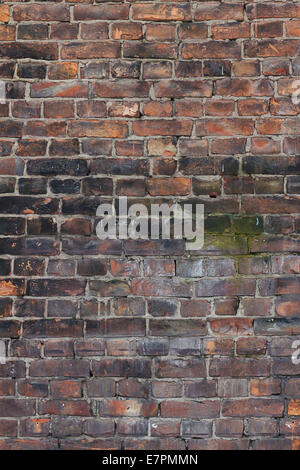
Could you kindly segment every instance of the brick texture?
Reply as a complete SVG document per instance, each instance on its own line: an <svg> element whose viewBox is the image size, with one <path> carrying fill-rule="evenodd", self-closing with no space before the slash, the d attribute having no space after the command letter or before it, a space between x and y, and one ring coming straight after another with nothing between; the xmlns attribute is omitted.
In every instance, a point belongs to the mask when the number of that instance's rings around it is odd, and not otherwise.
<svg viewBox="0 0 300 470"><path fill-rule="evenodd" d="M0 105L0 337L6 346L7 361L0 365L0 449L300 449L300 366L291 362L293 340L300 339L300 134L299 105L292 100L294 82L300 79L300 1L139 1L61 0L45 2L5 0L0 5L0 80L5 83L6 99ZM205 204L205 243L202 250L187 252L183 240L99 240L96 236L96 209L100 203L122 195L135 202L192 201Z"/></svg>

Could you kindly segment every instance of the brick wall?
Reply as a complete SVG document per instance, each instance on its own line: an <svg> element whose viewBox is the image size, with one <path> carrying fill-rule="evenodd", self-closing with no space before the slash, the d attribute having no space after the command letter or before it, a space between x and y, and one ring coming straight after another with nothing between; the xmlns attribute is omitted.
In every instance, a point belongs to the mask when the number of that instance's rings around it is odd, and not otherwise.
<svg viewBox="0 0 300 470"><path fill-rule="evenodd" d="M293 341L300 338L299 294L300 208L300 141L299 106L291 97L300 69L300 1L191 1L157 2L81 0L42 2L2 1L0 7L0 79L6 83L6 101L0 105L0 233L0 335L7 348L6 362L0 365L0 449L295 449L300 447L300 365L292 364ZM185 252L184 241L102 241L95 236L96 210L100 203L122 195L139 202L192 200L205 205L205 246L199 251Z"/></svg>

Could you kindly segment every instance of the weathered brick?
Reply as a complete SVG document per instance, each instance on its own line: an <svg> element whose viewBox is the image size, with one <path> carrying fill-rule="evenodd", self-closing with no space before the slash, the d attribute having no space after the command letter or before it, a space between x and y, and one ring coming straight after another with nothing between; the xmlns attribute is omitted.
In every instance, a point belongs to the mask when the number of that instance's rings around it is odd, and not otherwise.
<svg viewBox="0 0 300 470"><path fill-rule="evenodd" d="M30 416L35 414L35 400L26 399L4 398L0 398L0 417L15 417Z"/></svg>
<svg viewBox="0 0 300 470"><path fill-rule="evenodd" d="M148 401L140 399L133 399L129 400L106 400L101 402L100 407L100 412L101 416L115 416L126 417L139 416L148 417L157 416L158 410L157 404L153 401Z"/></svg>
<svg viewBox="0 0 300 470"><path fill-rule="evenodd" d="M170 5L166 4L157 6L153 4L134 4L132 14L134 20L151 21L187 21L191 20L191 6L187 3L180 5Z"/></svg>
<svg viewBox="0 0 300 470"><path fill-rule="evenodd" d="M262 2L241 0L180 2L74 0L43 2L13 1L0 4L0 77L3 82L0 107L0 363L0 450L177 450L299 450L299 373L297 337L299 332L300 160L298 81L300 74L300 7L297 1L270 0ZM155 238L142 239L99 239L97 209L101 203L114 203L118 215L118 197L128 197L128 205L174 204L204 204L204 245L195 251L182 239Z"/></svg>
<svg viewBox="0 0 300 470"><path fill-rule="evenodd" d="M278 399L238 399L236 400L225 400L223 403L222 410L223 416L239 416L243 417L252 416L256 417L262 416L269 417L281 417L283 413L284 408L284 404L282 400Z"/></svg>
<svg viewBox="0 0 300 470"><path fill-rule="evenodd" d="M192 401L188 402L184 401L165 401L161 403L161 416L169 418L171 417L188 418L193 418L196 416L200 418L213 418L219 416L219 406L218 401L214 400L207 400L203 401Z"/></svg>
<svg viewBox="0 0 300 470"><path fill-rule="evenodd" d="M206 377L206 370L205 361L202 359L190 359L186 360L180 359L171 360L163 359L157 359L155 365L155 375L159 378L189 378Z"/></svg>
<svg viewBox="0 0 300 470"><path fill-rule="evenodd" d="M146 378L151 376L150 361L142 359L137 360L129 359L115 359L111 360L107 359L103 359L98 361L93 361L92 366L93 375L100 376L104 375L114 377L121 377L125 376L132 377L139 377Z"/></svg>
<svg viewBox="0 0 300 470"><path fill-rule="evenodd" d="M261 359L256 359L226 358L221 358L219 359L213 359L210 364L210 375L214 377L216 376L227 377L236 377L259 376L269 376L270 372L270 363L267 359L259 358Z"/></svg>

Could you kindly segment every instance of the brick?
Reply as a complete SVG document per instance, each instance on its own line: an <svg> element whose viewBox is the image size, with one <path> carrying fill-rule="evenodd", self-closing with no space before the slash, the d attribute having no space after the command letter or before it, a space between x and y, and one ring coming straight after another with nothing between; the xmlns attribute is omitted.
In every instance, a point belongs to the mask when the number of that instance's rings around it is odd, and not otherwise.
<svg viewBox="0 0 300 470"><path fill-rule="evenodd" d="M35 414L35 400L26 399L4 398L0 398L0 417L15 417L30 416Z"/></svg>
<svg viewBox="0 0 300 470"><path fill-rule="evenodd" d="M58 359L46 359L44 360L36 361L30 365L30 375L33 377L58 377L56 376L65 377L84 377L89 376L89 362L84 360L79 361L66 359L62 360Z"/></svg>
<svg viewBox="0 0 300 470"><path fill-rule="evenodd" d="M299 45L298 40L283 40L274 39L266 40L268 39L264 39L257 41L254 40L245 41L245 57L253 58L254 57L260 57L264 58L271 57L286 57L287 55L294 56L297 54L296 51Z"/></svg>
<svg viewBox="0 0 300 470"><path fill-rule="evenodd" d="M92 24L86 23L87 24L82 24L81 31L81 35L82 39L96 39L94 40L101 39L107 39L108 37L108 24L103 22L104 23L98 23L96 22Z"/></svg>
<svg viewBox="0 0 300 470"><path fill-rule="evenodd" d="M196 132L197 136L208 136L212 135L223 136L232 136L238 134L251 135L253 131L253 121L250 119L242 119L238 120L234 118L226 118L222 120L208 120L205 122L199 121L196 128Z"/></svg>
<svg viewBox="0 0 300 470"><path fill-rule="evenodd" d="M162 420L152 420L151 425L151 436L168 437L175 437L180 435L180 421L178 420L173 420L169 422L165 422Z"/></svg>
<svg viewBox="0 0 300 470"><path fill-rule="evenodd" d="M167 339L147 339L139 341L139 342L137 346L137 351L139 355L144 356L154 356L167 355L169 350L169 346L168 341Z"/></svg>
<svg viewBox="0 0 300 470"><path fill-rule="evenodd" d="M204 74L204 72L201 61L177 61L179 62L175 62L175 76L181 78L198 77L202 77L202 71ZM168 76L164 77L161 78L168 78ZM206 75L211 75L208 73L206 73Z"/></svg>
<svg viewBox="0 0 300 470"><path fill-rule="evenodd" d="M181 51L181 55L183 59L193 59L191 58L200 59L221 59L231 57L229 58L240 59L241 55L241 51L239 45L235 43L225 43L218 41L212 41L208 42L201 42L202 47L200 49L197 43L189 43L184 44Z"/></svg>
<svg viewBox="0 0 300 470"><path fill-rule="evenodd" d="M281 417L283 413L284 405L282 400L278 399L238 399L236 400L225 400L223 403L222 410L223 416L239 416L243 417L252 416L258 417L260 416Z"/></svg>
<svg viewBox="0 0 300 470"><path fill-rule="evenodd" d="M47 280L34 280L30 281L27 287L27 291L29 295L34 296L56 296L57 292L61 287L61 293L63 296L74 295L80 295L84 293L86 282L79 280L75 281L70 279L66 279L59 281L52 279Z"/></svg>
<svg viewBox="0 0 300 470"><path fill-rule="evenodd" d="M88 341L80 341L76 342L75 348L76 352L79 356L89 356L100 355L98 356L104 355L105 351L105 345L103 341L101 340L90 340L92 341L86 340Z"/></svg>
<svg viewBox="0 0 300 470"><path fill-rule="evenodd" d="M226 280L219 279L211 280L205 280L196 281L196 295L199 297L210 297L228 295L254 295L255 291L255 281L249 279L247 284L236 279Z"/></svg>
<svg viewBox="0 0 300 470"><path fill-rule="evenodd" d="M187 120L183 121L173 120L146 120L144 121L137 121L133 123L133 131L136 136L145 136L166 135L170 135L170 134L175 136L180 135L190 135L192 126L191 122Z"/></svg>
<svg viewBox="0 0 300 470"><path fill-rule="evenodd" d="M0 25L0 36L1 40L4 40L11 41L15 40L16 31L14 26L10 25Z"/></svg>
<svg viewBox="0 0 300 470"><path fill-rule="evenodd" d="M58 17L62 21L69 21L69 10L67 6L59 5L53 5L52 7L49 5L15 5L13 12L13 17L15 21L56 21Z"/></svg>
<svg viewBox="0 0 300 470"><path fill-rule="evenodd" d="M189 443L189 449L192 450L244 450L248 449L249 444L247 440L241 439L192 439Z"/></svg>
<svg viewBox="0 0 300 470"><path fill-rule="evenodd" d="M120 40L121 39L134 40L143 38L142 37L142 25L138 23L114 23L112 26L111 35L112 39Z"/></svg>
<svg viewBox="0 0 300 470"><path fill-rule="evenodd" d="M150 84L146 82L137 82L133 80L127 80L125 81L116 81L112 82L106 81L97 82L93 84L92 91L93 96L97 96L103 98L110 97L110 98L139 97L147 97L149 93Z"/></svg>
<svg viewBox="0 0 300 470"><path fill-rule="evenodd" d="M66 320L50 319L48 320L28 320L24 325L24 336L27 337L39 336L40 337L48 337L46 336L54 337L58 336L61 337L76 336L74 337L80 336L82 332L83 324L80 320ZM60 330L56 334L55 330L59 326Z"/></svg>
<svg viewBox="0 0 300 470"><path fill-rule="evenodd" d="M77 120L79 121L71 121L69 128L69 137L103 137L107 138L112 137L122 138L127 136L127 126L124 122L110 121L97 121L91 120L83 121Z"/></svg>
<svg viewBox="0 0 300 470"><path fill-rule="evenodd" d="M112 64L111 69L111 73L113 78L127 79L130 78L137 78L140 76L141 66L139 61L127 61L121 60L123 61L116 61ZM101 72L102 69L95 73L89 78L104 78L107 76L107 72L104 76L104 72ZM91 72L93 71L92 67L93 63L90 65ZM93 68L95 69L95 65ZM91 73L88 74L91 75Z"/></svg>
<svg viewBox="0 0 300 470"><path fill-rule="evenodd" d="M276 299L275 306L275 310L277 315L281 317L292 317L296 316L297 308L297 296L293 297L294 296L283 297L283 299Z"/></svg>
<svg viewBox="0 0 300 470"><path fill-rule="evenodd" d="M77 418L71 418L68 417L64 418L54 418L52 421L52 432L54 437L78 436L82 433L82 421Z"/></svg>
<svg viewBox="0 0 300 470"><path fill-rule="evenodd" d="M272 38L273 37L279 37L283 35L283 23L279 21L267 21L269 22L257 23L255 24L254 29L254 33L255 37L261 37L263 38L268 37Z"/></svg>
<svg viewBox="0 0 300 470"><path fill-rule="evenodd" d="M281 357L282 355L282 360L277 361L276 359L274 362L274 369L280 369L284 367L285 364L286 368L288 366L288 362L286 359L286 357L291 355L292 348L292 344L295 338L291 337L273 337L271 343L271 347L270 352L272 356L277 356Z"/></svg>
<svg viewBox="0 0 300 470"><path fill-rule="evenodd" d="M216 381L212 380L208 380L202 379L204 380L194 381L185 381L184 384L184 392L186 397L193 398L208 397L206 398L215 397L216 395Z"/></svg>
<svg viewBox="0 0 300 470"><path fill-rule="evenodd" d="M161 359L157 359L155 365L155 375L159 378L187 378L206 377L206 368L204 360L200 359L191 359L185 360L181 359L171 360Z"/></svg>
<svg viewBox="0 0 300 470"><path fill-rule="evenodd" d="M270 75L279 76L284 75L288 75L289 71L289 63L287 60L283 59L275 60L265 60L263 64L263 74L268 76Z"/></svg>
<svg viewBox="0 0 300 470"><path fill-rule="evenodd" d="M242 59L244 60L236 61L232 64L232 71L233 75L237 77L252 76L254 77L260 74L260 65L259 61L255 60Z"/></svg>
<svg viewBox="0 0 300 470"><path fill-rule="evenodd" d="M241 4L235 3L231 3L233 4L203 5L197 6L195 13L195 21L212 20L218 19L219 20L228 20L226 19L235 20L243 20L243 9Z"/></svg>
<svg viewBox="0 0 300 470"><path fill-rule="evenodd" d="M299 392L298 390L299 383L299 379L297 378L291 378L286 381L284 390L287 395L296 396L297 396Z"/></svg>
<svg viewBox="0 0 300 470"><path fill-rule="evenodd" d="M192 82L181 81L177 80L178 81L172 80L174 81L168 81L155 84L154 89L155 96L158 98L163 97L173 98L192 97L210 97L212 94L212 83L208 81L197 81L195 80Z"/></svg>
<svg viewBox="0 0 300 470"><path fill-rule="evenodd" d="M291 418L287 418L280 420L280 434L289 436L292 435L299 434L299 419Z"/></svg>
<svg viewBox="0 0 300 470"><path fill-rule="evenodd" d="M271 3L269 6L266 2L259 5L254 5L248 4L246 8L247 15L249 19L268 18L275 18L284 16L283 13L287 13L293 17L299 17L299 6L291 4L286 6L282 1L278 3Z"/></svg>
<svg viewBox="0 0 300 470"><path fill-rule="evenodd" d="M255 320L254 325L254 329L255 333L267 335L280 335L278 336L284 335L295 334L296 336L299 326L299 322L297 318L287 319L283 318L271 319L265 319L261 318Z"/></svg>
<svg viewBox="0 0 300 470"><path fill-rule="evenodd" d="M30 3L18 0L0 4L0 75L5 93L0 104L0 355L6 356L0 367L0 449L5 450L176 450L295 450L299 449L299 365L292 360L297 354L296 340L299 335L300 157L298 82L300 75L299 45L300 8L298 2L278 0L260 2L236 0L199 2L135 2L76 0ZM98 205L115 201L122 196L132 204L185 204L205 205L203 248L191 251L185 239L115 239L98 239Z"/></svg>
<svg viewBox="0 0 300 470"><path fill-rule="evenodd" d="M186 336L191 336L196 334L201 335L205 335L206 331L206 323L202 320L153 320L151 319L149 324L150 332L151 336L176 336L184 334Z"/></svg>
<svg viewBox="0 0 300 470"><path fill-rule="evenodd" d="M144 196L146 192L146 183L145 181L141 179L137 179L133 180L131 179L127 179L129 180L121 180L117 181L117 194L121 196Z"/></svg>
<svg viewBox="0 0 300 470"><path fill-rule="evenodd" d="M270 362L266 359L261 358L259 359L222 358L220 359L212 359L210 366L210 375L214 377L216 376L229 377L237 377L258 376L269 376L270 370Z"/></svg>
<svg viewBox="0 0 300 470"><path fill-rule="evenodd" d="M125 41L123 48L123 54L125 58L158 59L160 58L165 59L173 59L177 58L177 51L175 47L171 44L154 42L145 43L141 41ZM162 71L156 73L162 73Z"/></svg>
<svg viewBox="0 0 300 470"><path fill-rule="evenodd" d="M222 24L212 25L212 38L217 40L218 39L231 39L246 38L250 38L251 34L250 28L250 24L244 23L237 22L233 23L226 23Z"/></svg>
<svg viewBox="0 0 300 470"><path fill-rule="evenodd" d="M131 102L123 103L118 103L114 102L109 104L109 107L108 112L111 117L126 117L130 118L139 117L140 113L139 108L139 104L137 103L129 103ZM125 92L121 92L120 94L124 94L127 95L128 93L126 90Z"/></svg>
<svg viewBox="0 0 300 470"><path fill-rule="evenodd" d="M151 196L158 196L162 195L163 196L170 195L179 196L188 195L190 192L190 187L191 183L189 178L173 178L175 179L168 178L153 178L148 180L147 189Z"/></svg>
<svg viewBox="0 0 300 470"><path fill-rule="evenodd" d="M216 422L216 436L228 438L229 437L242 437L244 427L243 422L242 420L238 419L221 419Z"/></svg>
<svg viewBox="0 0 300 470"><path fill-rule="evenodd" d="M144 398L148 398L149 392L149 387L147 383L139 381L136 379L131 378L129 379L123 379L118 382L118 393L120 396L129 397Z"/></svg>
<svg viewBox="0 0 300 470"><path fill-rule="evenodd" d="M236 315L239 307L239 303L237 298L233 298L231 299L219 300L215 300L214 304L215 306L215 314L218 315L230 315L228 316Z"/></svg>
<svg viewBox="0 0 300 470"><path fill-rule="evenodd" d="M190 4L186 3L181 5L170 5L166 4L157 6L152 4L147 5L141 4L134 4L132 11L133 19L143 21L187 21L191 20L191 9Z"/></svg>
<svg viewBox="0 0 300 470"><path fill-rule="evenodd" d="M44 419L28 418L22 421L21 422L21 435L26 436L48 436L50 432L50 419Z"/></svg>
<svg viewBox="0 0 300 470"><path fill-rule="evenodd" d="M190 297L192 292L191 289L191 285L183 281L177 281L171 282L168 280L152 280L152 281L145 279L133 279L132 284L132 292L136 295L161 296L172 297L176 293L183 297Z"/></svg>
<svg viewBox="0 0 300 470"><path fill-rule="evenodd" d="M62 45L61 56L62 59L85 59L116 58L120 56L120 46L117 42L109 41L100 41L98 42L87 41L83 42L73 42Z"/></svg>
<svg viewBox="0 0 300 470"><path fill-rule="evenodd" d="M144 271L146 276L171 276L175 275L175 263L171 260L163 260L149 259L144 261Z"/></svg>
<svg viewBox="0 0 300 470"><path fill-rule="evenodd" d="M208 115L215 116L213 115L220 116L230 116L233 114L234 110L234 102L230 100L219 100L215 99L217 100L212 100L208 103L206 104L205 109L206 114Z"/></svg>
<svg viewBox="0 0 300 470"><path fill-rule="evenodd" d="M288 415L291 415L298 416L300 412L299 405L300 401L296 399L297 400L290 400L288 404Z"/></svg>
<svg viewBox="0 0 300 470"><path fill-rule="evenodd" d="M88 381L86 386L87 388L87 395L90 397L110 397L115 396L116 392L115 380L106 378L105 379L101 378L102 379L93 378Z"/></svg>
<svg viewBox="0 0 300 470"><path fill-rule="evenodd" d="M237 354L241 355L245 354L246 355L250 354L255 355L264 355L266 352L266 345L267 347L266 340L263 338L239 338L237 342L236 347Z"/></svg>
<svg viewBox="0 0 300 470"><path fill-rule="evenodd" d="M137 141L131 141L133 142L127 141L117 141L116 144L116 149L117 155L132 156L142 156L143 154L143 142Z"/></svg>
<svg viewBox="0 0 300 470"><path fill-rule="evenodd" d="M187 437L199 436L202 437L210 437L212 433L212 424L207 421L186 420L182 420L182 436Z"/></svg>
<svg viewBox="0 0 300 470"><path fill-rule="evenodd" d="M77 264L77 273L81 276L96 276L105 275L107 271L106 264L106 262L101 260L92 260L86 259L88 260L80 260Z"/></svg>
<svg viewBox="0 0 300 470"><path fill-rule="evenodd" d="M182 393L182 387L181 383L170 382L166 381L154 381L153 383L152 390L153 396L157 398L166 398L168 397L173 398L180 397Z"/></svg>
<svg viewBox="0 0 300 470"><path fill-rule="evenodd" d="M217 400L209 400L196 402L196 401L185 402L175 401L165 401L161 403L161 417L195 418L195 415L200 418L213 418L219 416L219 406Z"/></svg>
<svg viewBox="0 0 300 470"><path fill-rule="evenodd" d="M4 23L5 23L9 22L10 16L10 9L8 5L1 5L0 12L0 21Z"/></svg>
<svg viewBox="0 0 300 470"><path fill-rule="evenodd" d="M62 357L60 356L68 357L72 357L74 349L72 341L68 341L52 339L53 340L50 339L45 341L45 343L44 352L46 357Z"/></svg>
<svg viewBox="0 0 300 470"><path fill-rule="evenodd" d="M65 23L61 22L63 23L52 23L50 26L50 39L77 39L79 28L77 24L73 24Z"/></svg>
<svg viewBox="0 0 300 470"><path fill-rule="evenodd" d="M1 396L13 396L15 393L15 384L11 381L6 379L2 379L1 381L0 379L0 392Z"/></svg>
<svg viewBox="0 0 300 470"><path fill-rule="evenodd" d="M77 312L77 303L70 300L49 300L47 312L49 317L56 317L54 316L63 317L75 317ZM60 275L56 273L56 269L61 269L63 272L64 266L64 262L57 262L53 259L55 266L52 265L51 260L48 266L48 272L52 270L54 275L58 276ZM74 274L75 268L74 262L71 266L71 270ZM65 270L70 270L70 266L65 266ZM65 265L69 262L67 261Z"/></svg>
<svg viewBox="0 0 300 470"><path fill-rule="evenodd" d="M21 43L13 42L3 43L0 48L0 57L10 59L18 59L27 58L45 60L58 60L58 51L57 44L54 43L40 42L38 48L36 47L36 43L32 42Z"/></svg>
<svg viewBox="0 0 300 470"><path fill-rule="evenodd" d="M137 416L149 417L156 416L158 411L158 407L156 403L152 401L147 401L140 399L141 400L135 399L137 400L131 399L133 400L106 400L101 402L100 406L100 410L101 416L122 416L126 417Z"/></svg>
<svg viewBox="0 0 300 470"><path fill-rule="evenodd" d="M91 21L100 20L110 20L127 19L129 12L129 5L107 5L97 5L93 6L89 5L76 5L74 9L74 19L77 20Z"/></svg>
<svg viewBox="0 0 300 470"><path fill-rule="evenodd" d="M143 299L141 298L120 298L114 300L114 304L113 308L116 315L121 316L143 316L145 313L145 303Z"/></svg>
<svg viewBox="0 0 300 470"><path fill-rule="evenodd" d="M83 400L48 400L44 399L40 401L40 415L60 415L81 416L90 416L90 409L87 401Z"/></svg>
<svg viewBox="0 0 300 470"><path fill-rule="evenodd" d="M0 422L0 432L1 436L6 437L15 437L17 434L17 424L18 424L17 420L9 420L1 419Z"/></svg>
<svg viewBox="0 0 300 470"><path fill-rule="evenodd" d="M116 280L110 281L102 281L92 280L89 284L91 293L98 294L105 297L118 296L122 297L122 296L126 297L130 292L130 287L126 281L120 281Z"/></svg>
<svg viewBox="0 0 300 470"><path fill-rule="evenodd" d="M256 396L264 396L279 395L281 391L281 384L279 379L275 379L271 378L272 379L252 379L250 382L250 389L251 395Z"/></svg>
<svg viewBox="0 0 300 470"><path fill-rule="evenodd" d="M35 358L35 357L39 358L40 357L42 345L40 341L36 340L37 341L30 341L21 339L17 339L12 341L11 345L11 349L13 353L16 357L30 357Z"/></svg>
<svg viewBox="0 0 300 470"><path fill-rule="evenodd" d="M79 449L83 450L87 448L93 450L91 449L106 450L120 450L121 444L119 440L114 438L112 439L108 439L96 438L91 440L85 439L63 439L62 444L62 449L69 450L73 449L74 450L79 450Z"/></svg>
<svg viewBox="0 0 300 470"><path fill-rule="evenodd" d="M150 366L150 361L146 360L140 360L136 361L131 359L116 359L112 360L106 359L97 361L93 361L92 368L94 375L98 376L102 376L104 372L105 376L116 377L123 377L124 375L130 377L138 377L145 378L150 377L151 373Z"/></svg>
<svg viewBox="0 0 300 470"><path fill-rule="evenodd" d="M233 397L240 397L247 396L248 394L248 380L246 379L219 379L218 384L218 393L220 397L228 398Z"/></svg>
<svg viewBox="0 0 300 470"><path fill-rule="evenodd" d="M84 434L94 437L109 437L114 435L114 421L109 419L101 420L89 419L84 421Z"/></svg>
<svg viewBox="0 0 300 470"><path fill-rule="evenodd" d="M214 334L237 336L242 335L251 335L253 332L252 323L252 319L230 318L222 319L210 320L210 328Z"/></svg>
<svg viewBox="0 0 300 470"><path fill-rule="evenodd" d="M263 436L268 435L272 435L276 436L278 433L278 425L275 419L269 418L265 418L263 419L249 419L247 423L247 434L250 435L260 436L261 435Z"/></svg>
<svg viewBox="0 0 300 470"><path fill-rule="evenodd" d="M44 24L37 24L31 25L25 24L23 25L19 25L18 28L17 37L18 39L31 40L36 40L47 39L48 37L48 26Z"/></svg>
<svg viewBox="0 0 300 470"><path fill-rule="evenodd" d="M18 393L23 396L34 397L43 397L47 396L48 392L48 385L46 381L32 380L21 380L19 381L18 382Z"/></svg>

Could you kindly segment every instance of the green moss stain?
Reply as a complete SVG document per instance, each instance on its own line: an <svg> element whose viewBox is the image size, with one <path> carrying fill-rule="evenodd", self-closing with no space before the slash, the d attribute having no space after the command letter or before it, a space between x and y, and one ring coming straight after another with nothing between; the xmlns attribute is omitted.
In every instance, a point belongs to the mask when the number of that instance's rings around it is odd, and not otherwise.
<svg viewBox="0 0 300 470"><path fill-rule="evenodd" d="M230 217L226 215L222 216L208 216L205 220L204 226L205 230L205 232L212 233L219 233L230 232Z"/></svg>
<svg viewBox="0 0 300 470"><path fill-rule="evenodd" d="M240 234L250 235L255 234L261 234L263 231L263 218L259 216L239 217L238 216L232 218L232 232Z"/></svg>

